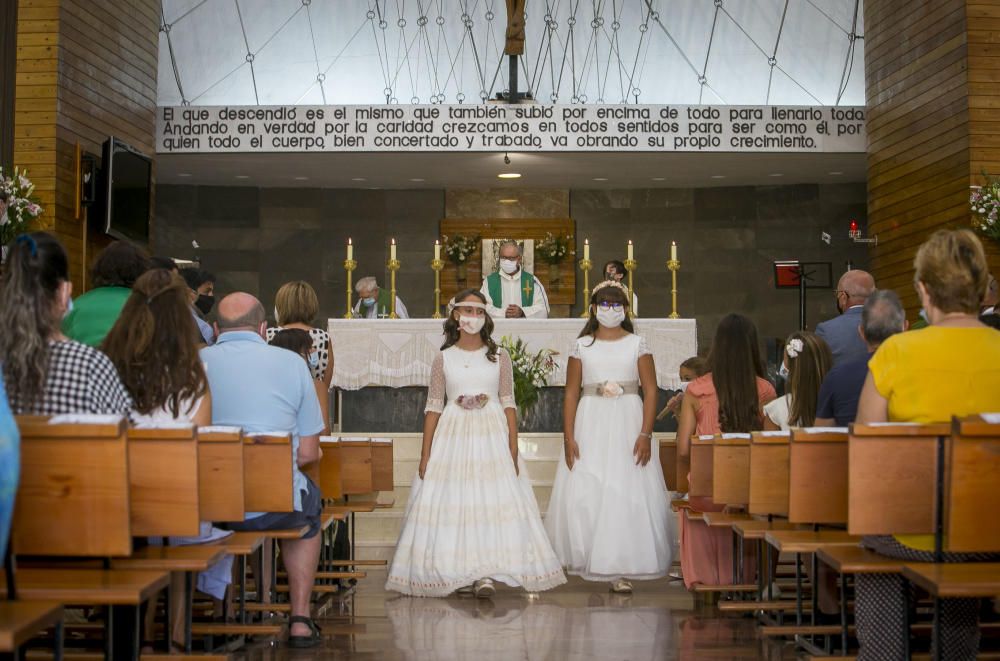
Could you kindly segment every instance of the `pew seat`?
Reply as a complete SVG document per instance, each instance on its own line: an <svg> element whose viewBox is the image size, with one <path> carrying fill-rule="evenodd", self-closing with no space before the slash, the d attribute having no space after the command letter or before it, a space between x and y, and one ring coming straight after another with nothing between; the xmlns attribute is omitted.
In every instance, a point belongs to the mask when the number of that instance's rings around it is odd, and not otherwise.
<svg viewBox="0 0 1000 661"><path fill-rule="evenodd" d="M916 564L906 563L903 568L903 575L913 583L938 598L988 598L1000 595L1000 563L922 563Z"/></svg>
<svg viewBox="0 0 1000 661"><path fill-rule="evenodd" d="M796 525L784 520L767 521L751 519L747 520L734 522L732 527L737 535L747 540L763 540L767 532L781 530L796 530Z"/></svg>
<svg viewBox="0 0 1000 661"><path fill-rule="evenodd" d="M258 532L267 538L278 540L283 539L300 539L308 532L309 527L304 525L298 528L294 528L277 530L255 531L255 535Z"/></svg>
<svg viewBox="0 0 1000 661"><path fill-rule="evenodd" d="M226 552L222 546L207 544L169 547L157 546L148 546L135 552L127 558L117 558L112 560L112 568L119 569L150 570L185 572L205 571L214 563L220 560Z"/></svg>
<svg viewBox="0 0 1000 661"><path fill-rule="evenodd" d="M729 528L734 524L739 522L752 520L750 515L745 513L705 512L702 516L706 524L710 527L720 527Z"/></svg>
<svg viewBox="0 0 1000 661"><path fill-rule="evenodd" d="M860 537L850 535L844 530L824 530L820 531L802 530L772 530L765 533L766 542L781 552L798 553L814 553L818 548L829 545L857 545L861 541Z"/></svg>
<svg viewBox="0 0 1000 661"><path fill-rule="evenodd" d="M7 653L13 653L23 644L49 627L57 625L62 622L63 610L61 604L49 601L5 601L0 603L0 652Z"/></svg>
<svg viewBox="0 0 1000 661"><path fill-rule="evenodd" d="M95 569L56 569L24 568L17 571L16 580L18 597L24 599L57 601L64 604L83 605L118 605L137 606L164 588L168 584L169 576L168 572L125 569L99 570ZM0 596L7 597L6 578L0 579Z"/></svg>
<svg viewBox="0 0 1000 661"><path fill-rule="evenodd" d="M881 555L860 546L852 545L840 545L838 546L821 546L816 551L818 558L839 574L898 573L902 571L905 561Z"/></svg>
<svg viewBox="0 0 1000 661"><path fill-rule="evenodd" d="M686 499L672 499L670 505L671 503L671 508L674 512L684 509L691 509L691 503Z"/></svg>
<svg viewBox="0 0 1000 661"><path fill-rule="evenodd" d="M257 532L233 532L232 534L216 542L215 545L224 549L226 553L236 556L248 556L259 548L265 540L265 536Z"/></svg>
<svg viewBox="0 0 1000 661"><path fill-rule="evenodd" d="M690 521L704 521L704 514L689 508L684 510L684 516Z"/></svg>

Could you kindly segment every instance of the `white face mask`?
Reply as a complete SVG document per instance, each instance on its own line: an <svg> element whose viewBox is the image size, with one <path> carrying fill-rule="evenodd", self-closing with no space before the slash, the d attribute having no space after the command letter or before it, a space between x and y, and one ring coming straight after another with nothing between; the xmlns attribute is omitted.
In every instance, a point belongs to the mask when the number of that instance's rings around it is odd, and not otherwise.
<svg viewBox="0 0 1000 661"><path fill-rule="evenodd" d="M619 310L611 309L598 309L596 313L596 318L601 325L608 328L614 328L621 325L625 318L625 313L623 309Z"/></svg>
<svg viewBox="0 0 1000 661"><path fill-rule="evenodd" d="M515 273L518 269L518 264L517 260L501 259L500 262L500 267L503 272L509 275Z"/></svg>
<svg viewBox="0 0 1000 661"><path fill-rule="evenodd" d="M466 332L474 335L479 333L485 324L485 316L471 316L459 315L459 327Z"/></svg>
<svg viewBox="0 0 1000 661"><path fill-rule="evenodd" d="M280 326L280 321L277 309L275 305L274 312L274 316L276 325Z"/></svg>
<svg viewBox="0 0 1000 661"><path fill-rule="evenodd" d="M317 367L319 364L319 360L317 352L311 352L308 356L307 360L308 364L312 367Z"/></svg>
<svg viewBox="0 0 1000 661"><path fill-rule="evenodd" d="M681 392L685 392L690 382L685 381L681 381L677 389Z"/></svg>
<svg viewBox="0 0 1000 661"><path fill-rule="evenodd" d="M789 375L789 372L786 364L783 362L780 366L778 370L778 375L785 379L787 379Z"/></svg>

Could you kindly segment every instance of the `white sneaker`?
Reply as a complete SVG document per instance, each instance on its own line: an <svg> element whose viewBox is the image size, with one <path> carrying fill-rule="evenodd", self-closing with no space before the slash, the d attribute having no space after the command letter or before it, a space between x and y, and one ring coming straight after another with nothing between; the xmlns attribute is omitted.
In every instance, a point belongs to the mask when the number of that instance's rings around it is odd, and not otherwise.
<svg viewBox="0 0 1000 661"><path fill-rule="evenodd" d="M611 583L611 591L615 593L626 594L632 593L633 587L630 581L623 579L619 579Z"/></svg>
<svg viewBox="0 0 1000 661"><path fill-rule="evenodd" d="M462 595L469 595L473 594L474 590L474 585L469 585L457 589L455 594Z"/></svg>
<svg viewBox="0 0 1000 661"><path fill-rule="evenodd" d="M478 580L474 583L473 590L477 598L486 599L492 597L495 593L495 589L493 581L488 578Z"/></svg>

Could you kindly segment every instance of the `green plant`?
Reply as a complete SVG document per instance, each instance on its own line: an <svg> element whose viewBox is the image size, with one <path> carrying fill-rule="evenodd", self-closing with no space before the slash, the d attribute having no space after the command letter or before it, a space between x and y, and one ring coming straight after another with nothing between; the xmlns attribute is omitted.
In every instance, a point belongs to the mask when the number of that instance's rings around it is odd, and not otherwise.
<svg viewBox="0 0 1000 661"><path fill-rule="evenodd" d="M27 171L15 167L12 176L5 175L4 171L0 167L0 245L8 245L15 237L24 232L28 224L42 213L43 209L33 197L34 185L27 177Z"/></svg>
<svg viewBox="0 0 1000 661"><path fill-rule="evenodd" d="M502 336L500 346L505 349L510 357L513 366L514 388L515 399L522 415L526 413L537 403L541 388L546 386L550 377L556 371L557 367L554 357L559 353L546 348L536 352L531 352L524 341L520 338L514 339L508 336Z"/></svg>
<svg viewBox="0 0 1000 661"><path fill-rule="evenodd" d="M549 231L544 238L536 245L535 251L543 261L549 264L559 264L569 255L573 252L572 248L573 238L571 235L554 235Z"/></svg>

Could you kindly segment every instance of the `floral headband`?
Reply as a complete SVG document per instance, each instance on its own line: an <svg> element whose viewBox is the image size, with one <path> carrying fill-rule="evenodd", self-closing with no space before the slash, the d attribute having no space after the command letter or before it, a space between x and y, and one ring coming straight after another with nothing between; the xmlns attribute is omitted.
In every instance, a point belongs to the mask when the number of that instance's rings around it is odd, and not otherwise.
<svg viewBox="0 0 1000 661"><path fill-rule="evenodd" d="M785 348L785 350L788 356L793 359L800 355L804 349L804 342L799 338L794 338L789 340Z"/></svg>
<svg viewBox="0 0 1000 661"><path fill-rule="evenodd" d="M598 291L604 288L609 287L614 287L622 291L627 295L628 293L628 289L620 283L616 281L606 280L596 285L595 285L592 291L592 295Z"/></svg>

